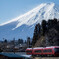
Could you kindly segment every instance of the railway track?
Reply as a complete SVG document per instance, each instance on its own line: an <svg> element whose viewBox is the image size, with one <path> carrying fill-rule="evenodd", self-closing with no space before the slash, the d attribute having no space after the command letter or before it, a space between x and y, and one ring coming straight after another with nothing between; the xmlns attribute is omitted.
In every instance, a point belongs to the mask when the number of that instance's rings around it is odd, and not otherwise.
<svg viewBox="0 0 59 59"><path fill-rule="evenodd" d="M31 58L34 59L59 59L59 57L34 57L36 58Z"/></svg>

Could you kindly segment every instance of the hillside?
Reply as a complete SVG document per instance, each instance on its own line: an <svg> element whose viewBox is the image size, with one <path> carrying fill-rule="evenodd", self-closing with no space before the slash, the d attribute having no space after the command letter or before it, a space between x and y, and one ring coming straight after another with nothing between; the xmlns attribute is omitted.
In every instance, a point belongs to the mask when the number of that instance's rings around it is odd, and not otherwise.
<svg viewBox="0 0 59 59"><path fill-rule="evenodd" d="M45 38L44 36L41 36L37 41L34 46L34 47L38 47L43 46L43 44L46 42L42 42L46 39Z"/></svg>

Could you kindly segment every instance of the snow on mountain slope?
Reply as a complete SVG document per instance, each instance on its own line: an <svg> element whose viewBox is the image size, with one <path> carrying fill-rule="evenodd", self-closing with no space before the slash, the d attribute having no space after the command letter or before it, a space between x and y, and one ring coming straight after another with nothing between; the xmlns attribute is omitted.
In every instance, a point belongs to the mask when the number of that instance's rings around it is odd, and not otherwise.
<svg viewBox="0 0 59 59"><path fill-rule="evenodd" d="M15 37L16 38L21 38L26 39L28 35L29 36L32 37L33 36L33 32L34 30L35 24L40 23L44 18L46 20L55 18L59 18L59 8L58 10L59 7L56 7L58 6L53 3L43 3L41 4L32 10L14 19L12 19L12 20L7 22L0 25L0 36L1 40L3 38L11 39Z"/></svg>

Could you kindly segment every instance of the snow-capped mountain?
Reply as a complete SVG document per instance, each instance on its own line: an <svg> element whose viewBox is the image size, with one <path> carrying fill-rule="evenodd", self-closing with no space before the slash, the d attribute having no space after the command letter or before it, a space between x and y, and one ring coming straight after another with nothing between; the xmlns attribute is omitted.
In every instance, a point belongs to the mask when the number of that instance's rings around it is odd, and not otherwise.
<svg viewBox="0 0 59 59"><path fill-rule="evenodd" d="M49 19L58 18L59 20L59 8L56 4L55 6L55 3L43 3L41 4L32 10L14 19L12 19L12 20L2 24L0 24L0 39L2 40L4 38L12 40L14 38L18 39L19 38L25 39L29 36L32 37L33 35L35 24L40 23L43 19L48 20Z"/></svg>

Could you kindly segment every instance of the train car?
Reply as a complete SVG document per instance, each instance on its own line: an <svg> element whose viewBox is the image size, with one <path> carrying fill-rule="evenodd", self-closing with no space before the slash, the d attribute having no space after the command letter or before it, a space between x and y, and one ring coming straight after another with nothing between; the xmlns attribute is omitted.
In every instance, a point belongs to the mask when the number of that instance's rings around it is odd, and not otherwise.
<svg viewBox="0 0 59 59"><path fill-rule="evenodd" d="M28 55L32 55L32 48L27 48L26 51L27 56Z"/></svg>
<svg viewBox="0 0 59 59"><path fill-rule="evenodd" d="M43 56L59 56L59 46L50 46L52 47L47 47L43 49Z"/></svg>
<svg viewBox="0 0 59 59"><path fill-rule="evenodd" d="M26 51L27 56L28 55L32 55L33 57L40 56L47 56L45 57L50 56L59 56L59 46L51 46L49 47L41 47L31 48L27 48Z"/></svg>
<svg viewBox="0 0 59 59"><path fill-rule="evenodd" d="M42 52L43 48L41 47L36 47L38 48L33 48L33 56L42 56Z"/></svg>
<svg viewBox="0 0 59 59"><path fill-rule="evenodd" d="M52 55L57 56L59 57L59 46L55 46L53 52L54 50L54 54Z"/></svg>

